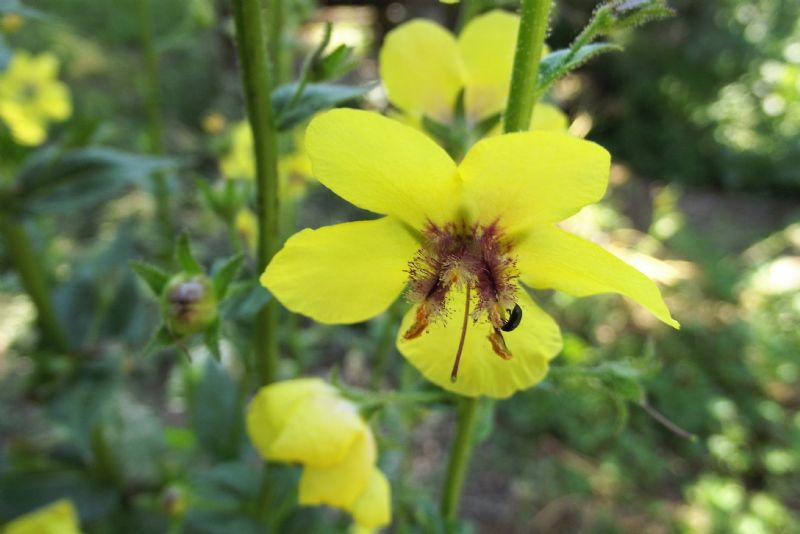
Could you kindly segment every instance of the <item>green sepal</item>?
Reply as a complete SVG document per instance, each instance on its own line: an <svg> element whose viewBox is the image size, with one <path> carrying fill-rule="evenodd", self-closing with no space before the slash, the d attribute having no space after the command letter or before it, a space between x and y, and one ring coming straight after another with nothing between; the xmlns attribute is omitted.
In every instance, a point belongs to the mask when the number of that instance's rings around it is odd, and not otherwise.
<svg viewBox="0 0 800 534"><path fill-rule="evenodd" d="M139 279L143 281L155 296L160 296L166 284L170 277L168 273L148 263L137 260L132 260L128 263Z"/></svg>
<svg viewBox="0 0 800 534"><path fill-rule="evenodd" d="M185 232L180 234L177 240L175 251L175 258L178 265L182 271L191 274L203 274L204 272L201 266L194 256L192 252L188 236Z"/></svg>
<svg viewBox="0 0 800 534"><path fill-rule="evenodd" d="M552 52L542 59L539 70L539 79L537 87L537 94L543 94L557 80L573 70L578 68L591 59L608 52L621 51L622 47L616 44L610 43L595 43L582 46L576 50L568 49L562 49Z"/></svg>
<svg viewBox="0 0 800 534"><path fill-rule="evenodd" d="M142 352L142 357L147 357L160 348L171 345L175 341L175 337L171 333L165 323L162 323L153 334Z"/></svg>
<svg viewBox="0 0 800 534"><path fill-rule="evenodd" d="M225 297L231 283L235 278L244 260L244 255L240 253L226 260L217 268L212 276L212 282L218 302L221 302Z"/></svg>
<svg viewBox="0 0 800 534"><path fill-rule="evenodd" d="M272 103L276 118L276 125L279 131L286 131L319 112L351 102L355 101L375 87L371 85L358 87L342 85L318 83L306 84L298 94L298 84L290 82L275 89L272 94Z"/></svg>
<svg viewBox="0 0 800 534"><path fill-rule="evenodd" d="M501 121L503 117L502 113L499 112L492 115L490 115L482 119L473 126L472 131L472 137L475 139L480 139L484 137L496 127Z"/></svg>

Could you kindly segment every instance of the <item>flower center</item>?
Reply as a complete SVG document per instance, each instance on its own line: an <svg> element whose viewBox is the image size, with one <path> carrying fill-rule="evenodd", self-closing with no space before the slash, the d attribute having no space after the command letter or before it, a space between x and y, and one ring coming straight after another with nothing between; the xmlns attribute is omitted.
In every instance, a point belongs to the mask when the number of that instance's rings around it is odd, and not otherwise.
<svg viewBox="0 0 800 534"><path fill-rule="evenodd" d="M19 89L18 94L19 101L28 102L35 100L38 93L38 85L30 81L23 82Z"/></svg>
<svg viewBox="0 0 800 534"><path fill-rule="evenodd" d="M503 238L503 233L496 222L487 226L450 223L442 227L429 223L423 233L423 245L409 264L410 287L407 296L410 302L418 306L414 323L404 334L405 339L413 339L423 334L430 323L446 320L450 313L447 296L453 287L467 294L460 339L450 380L455 382L470 316L475 324L484 314L492 328L487 338L494 352L504 359L510 359L512 355L506 345L501 331L511 331L519 325L523 314L517 302L517 272L511 244Z"/></svg>

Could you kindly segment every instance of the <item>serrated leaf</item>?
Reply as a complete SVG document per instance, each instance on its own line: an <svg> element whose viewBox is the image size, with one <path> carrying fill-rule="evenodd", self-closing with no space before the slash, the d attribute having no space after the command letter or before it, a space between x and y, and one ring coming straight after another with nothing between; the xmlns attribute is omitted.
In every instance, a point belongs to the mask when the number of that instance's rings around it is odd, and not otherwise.
<svg viewBox="0 0 800 534"><path fill-rule="evenodd" d="M147 286L155 296L160 296L164 288L170 277L168 273L152 265L142 261L132 259L129 263L134 272Z"/></svg>
<svg viewBox="0 0 800 534"><path fill-rule="evenodd" d="M177 240L175 251L175 258L178 265L181 270L191 274L203 274L203 268L193 255L189 239L187 233L181 233Z"/></svg>
<svg viewBox="0 0 800 534"><path fill-rule="evenodd" d="M127 153L113 149L95 147L67 150L54 147L35 150L24 163L15 180L15 201L24 212L51 214L65 212L74 213L91 207L121 194L154 172L175 164L171 159Z"/></svg>
<svg viewBox="0 0 800 534"><path fill-rule="evenodd" d="M594 43L582 46L578 50L574 52L570 49L561 49L550 53L541 61L539 71L539 80L537 88L537 93L542 94L558 79L562 77L571 71L576 69L591 59L604 53L623 50L621 46L611 43Z"/></svg>
<svg viewBox="0 0 800 534"><path fill-rule="evenodd" d="M222 301L225 297L231 283L235 278L244 260L244 254L238 254L223 262L212 276L212 281L215 293L218 301Z"/></svg>
<svg viewBox="0 0 800 534"><path fill-rule="evenodd" d="M356 100L371 90L374 86L364 86L360 87L318 83L306 84L298 98L293 97L297 90L297 83L283 85L274 90L272 94L272 103L276 119L276 124L279 131L285 131L290 129L316 113L351 102Z"/></svg>

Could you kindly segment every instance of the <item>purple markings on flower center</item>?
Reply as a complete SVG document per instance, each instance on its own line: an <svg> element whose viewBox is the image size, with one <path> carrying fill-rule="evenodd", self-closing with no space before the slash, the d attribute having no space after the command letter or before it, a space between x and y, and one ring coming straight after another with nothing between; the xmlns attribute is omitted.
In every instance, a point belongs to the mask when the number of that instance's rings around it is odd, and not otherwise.
<svg viewBox="0 0 800 534"><path fill-rule="evenodd" d="M501 330L508 325L510 310L517 310L517 282L518 274L511 244L503 238L503 233L496 222L487 226L458 224L451 223L441 227L429 222L423 233L423 245L409 264L410 285L407 298L417 306L416 321L404 334L405 339L413 339L423 334L430 323L446 320L451 311L447 305L454 306L459 302L448 303L448 292L455 288L467 294L465 317L470 314L474 323L485 313L492 328L487 337L495 353L505 359L511 358L511 354L506 346ZM455 381L463 343L459 345L451 378ZM468 324L465 319L462 328L462 341ZM519 318L512 318L518 323Z"/></svg>

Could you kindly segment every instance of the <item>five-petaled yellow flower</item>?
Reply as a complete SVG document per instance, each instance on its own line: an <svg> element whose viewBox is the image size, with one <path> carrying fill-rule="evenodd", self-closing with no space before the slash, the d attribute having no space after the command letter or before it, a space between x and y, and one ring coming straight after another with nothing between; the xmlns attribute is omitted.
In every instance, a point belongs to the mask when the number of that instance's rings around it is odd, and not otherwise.
<svg viewBox="0 0 800 534"><path fill-rule="evenodd" d="M327 505L343 509L351 513L357 525L369 529L382 527L389 524L391 515L390 488L385 476L376 466L376 445L370 428L363 420L354 404L338 395L335 389L320 379L306 378L276 383L262 388L250 404L247 415L248 433L260 454L267 460L303 464L299 490L299 504L304 505Z"/></svg>
<svg viewBox="0 0 800 534"><path fill-rule="evenodd" d="M25 52L15 52L6 70L0 73L0 119L8 126L15 141L21 145L34 146L43 143L46 137L46 129L49 122L66 120L72 112L70 94L67 86L57 79L58 61L53 54L43 53L35 57Z"/></svg>
<svg viewBox="0 0 800 534"><path fill-rule="evenodd" d="M3 531L4 534L80 534L77 514L70 500L63 499L28 513L8 523Z"/></svg>
<svg viewBox="0 0 800 534"><path fill-rule="evenodd" d="M316 178L340 197L366 210L382 214L382 218L303 230L290 238L265 269L260 281L289 309L324 323L356 323L380 314L404 291L413 306L402 322L397 341L398 350L431 381L458 394L502 398L540 382L562 345L559 327L534 302L520 283L532 288L551 288L582 296L615 291L636 300L669 325L677 327L652 280L597 245L559 229L555 224L602 198L607 186L611 156L599 145L555 132L524 132L486 138L473 146L458 166L436 143L415 129L371 112L352 110L332 110L313 120L306 133L307 146Z"/></svg>
<svg viewBox="0 0 800 534"><path fill-rule="evenodd" d="M472 124L504 110L508 94L520 17L501 10L494 10L471 20L456 39L447 29L431 21L420 19L409 21L389 33L380 52L380 74L390 101L405 113L412 123L419 121L423 115L446 125L452 121L457 97L463 91L465 115ZM565 115L555 106L540 102L534 109L530 130L566 130L567 122Z"/></svg>

